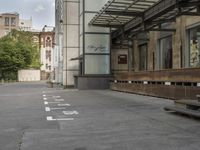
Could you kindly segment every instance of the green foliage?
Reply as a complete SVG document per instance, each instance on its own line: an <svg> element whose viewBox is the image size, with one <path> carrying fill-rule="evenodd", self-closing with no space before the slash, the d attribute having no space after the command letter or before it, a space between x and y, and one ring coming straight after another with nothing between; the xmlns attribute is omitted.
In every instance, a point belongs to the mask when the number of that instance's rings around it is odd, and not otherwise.
<svg viewBox="0 0 200 150"><path fill-rule="evenodd" d="M11 76L12 78L16 78L17 71L20 69L36 68L36 69L40 68L39 46L35 43L33 41L32 37L33 37L32 33L28 32L13 30L8 34L8 35L0 39L0 78L4 78L5 79Z"/></svg>

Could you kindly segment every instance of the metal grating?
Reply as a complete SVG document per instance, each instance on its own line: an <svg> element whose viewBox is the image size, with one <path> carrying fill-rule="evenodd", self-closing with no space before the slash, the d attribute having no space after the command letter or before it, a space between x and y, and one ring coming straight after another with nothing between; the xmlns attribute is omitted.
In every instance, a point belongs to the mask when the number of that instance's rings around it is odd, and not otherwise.
<svg viewBox="0 0 200 150"><path fill-rule="evenodd" d="M143 16L144 11L145 11L158 2L160 0L109 0L105 5L100 11L99 13L95 15L93 19L91 20L89 24L92 25L97 26L108 27L117 28L121 27L138 16Z"/></svg>

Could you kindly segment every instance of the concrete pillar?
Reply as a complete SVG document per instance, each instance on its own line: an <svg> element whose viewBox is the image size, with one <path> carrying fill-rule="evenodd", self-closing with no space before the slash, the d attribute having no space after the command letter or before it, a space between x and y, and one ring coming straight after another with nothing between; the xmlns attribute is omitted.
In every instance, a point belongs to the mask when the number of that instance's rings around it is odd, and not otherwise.
<svg viewBox="0 0 200 150"><path fill-rule="evenodd" d="M66 14L67 10L67 0L64 0L63 3L64 7L63 8L64 13L63 16L64 14L63 21L63 30L64 34L63 41L63 85L65 89L67 85L67 12Z"/></svg>
<svg viewBox="0 0 200 150"><path fill-rule="evenodd" d="M128 42L128 48L129 46L128 51L128 71L131 72L132 70L132 63L133 65L132 60L133 60L132 55L133 47L133 43L132 39L129 39Z"/></svg>

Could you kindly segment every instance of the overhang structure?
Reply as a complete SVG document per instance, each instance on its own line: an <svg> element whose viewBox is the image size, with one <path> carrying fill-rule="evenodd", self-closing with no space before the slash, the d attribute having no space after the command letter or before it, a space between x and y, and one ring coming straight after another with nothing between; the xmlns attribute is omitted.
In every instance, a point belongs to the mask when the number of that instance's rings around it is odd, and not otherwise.
<svg viewBox="0 0 200 150"><path fill-rule="evenodd" d="M115 29L112 33L112 37L113 39L123 35L127 37L131 37L135 35L144 31L160 31L173 32L176 30L172 28L163 28L162 26L163 24L176 21L176 17L182 15L190 15L195 16L200 15L200 0L109 0L101 10L94 17L90 22L90 25L97 26L114 28Z"/></svg>

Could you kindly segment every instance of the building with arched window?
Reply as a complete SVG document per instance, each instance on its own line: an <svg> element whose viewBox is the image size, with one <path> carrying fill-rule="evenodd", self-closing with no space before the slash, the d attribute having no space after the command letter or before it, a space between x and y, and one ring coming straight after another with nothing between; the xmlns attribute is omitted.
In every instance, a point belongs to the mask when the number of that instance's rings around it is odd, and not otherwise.
<svg viewBox="0 0 200 150"><path fill-rule="evenodd" d="M54 66L53 62L54 52L54 40L55 35L54 31L54 27L45 26L40 34L40 42L41 64L41 79L43 80L52 79L54 75Z"/></svg>

